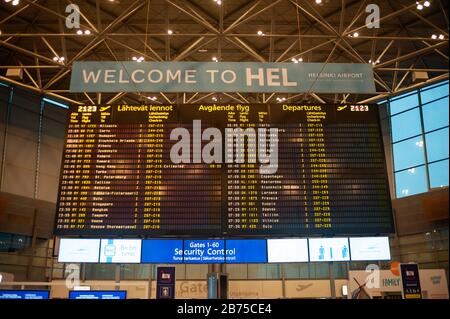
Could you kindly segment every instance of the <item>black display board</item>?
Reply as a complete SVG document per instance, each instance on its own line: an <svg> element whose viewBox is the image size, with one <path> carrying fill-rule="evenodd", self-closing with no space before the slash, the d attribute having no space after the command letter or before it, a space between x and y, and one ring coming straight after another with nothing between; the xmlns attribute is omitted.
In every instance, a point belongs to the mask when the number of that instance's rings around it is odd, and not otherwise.
<svg viewBox="0 0 450 319"><path fill-rule="evenodd" d="M251 105L237 104L199 104L195 105L123 105L77 106L69 110L68 128L62 163L55 229L56 235L81 235L198 236L285 236L385 234L394 232L386 166L377 105L312 104L304 105L262 104ZM255 129L276 128L278 133L278 166L275 174L260 174L260 162L250 163L247 157L244 164L225 163L226 128ZM201 150L209 141L202 141L201 146L194 143L193 120L201 120L201 132L210 127L217 127L222 133L222 163L204 163L202 159L194 159L193 152ZM172 163L169 150L179 141L169 139L172 129L185 127L190 135L190 163ZM256 139L256 149L264 143L269 146L268 141ZM253 141L246 139L246 147Z"/></svg>

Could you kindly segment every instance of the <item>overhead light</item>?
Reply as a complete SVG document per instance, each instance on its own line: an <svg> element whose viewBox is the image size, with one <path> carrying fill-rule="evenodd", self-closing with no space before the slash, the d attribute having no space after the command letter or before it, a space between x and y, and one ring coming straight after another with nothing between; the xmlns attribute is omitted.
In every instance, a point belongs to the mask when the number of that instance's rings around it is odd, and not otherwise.
<svg viewBox="0 0 450 319"><path fill-rule="evenodd" d="M144 61L144 57L140 56L142 57L137 57L133 56L132 59L134 61L138 62L139 63L143 61Z"/></svg>
<svg viewBox="0 0 450 319"><path fill-rule="evenodd" d="M445 39L444 38L444 35L440 34L438 38L441 40Z"/></svg>
<svg viewBox="0 0 450 319"><path fill-rule="evenodd" d="M291 61L295 63L303 62L303 58L301 57L297 59L296 58L292 58Z"/></svg>
<svg viewBox="0 0 450 319"><path fill-rule="evenodd" d="M212 97L213 102L214 101L217 101L217 97Z"/></svg>
<svg viewBox="0 0 450 319"><path fill-rule="evenodd" d="M151 97L148 97L149 100L156 101L157 99L157 97L155 96Z"/></svg>
<svg viewBox="0 0 450 319"><path fill-rule="evenodd" d="M371 59L367 62L372 63L372 60Z"/></svg>
<svg viewBox="0 0 450 319"><path fill-rule="evenodd" d="M359 37L359 33L358 32L354 32L353 35L353 37Z"/></svg>
<svg viewBox="0 0 450 319"><path fill-rule="evenodd" d="M286 99L285 97L277 97L276 101L277 100L278 102L282 102L287 100Z"/></svg>
<svg viewBox="0 0 450 319"><path fill-rule="evenodd" d="M65 59L66 58L62 57L55 56L54 58L53 56L53 61L61 63L63 63Z"/></svg>
<svg viewBox="0 0 450 319"><path fill-rule="evenodd" d="M430 6L430 2L428 1L426 1L422 4L426 7L429 7Z"/></svg>
<svg viewBox="0 0 450 319"><path fill-rule="evenodd" d="M418 11L419 10L422 10L423 9L423 5L418 2L416 2L417 6Z"/></svg>
<svg viewBox="0 0 450 319"><path fill-rule="evenodd" d="M89 30L84 30L84 33L83 30L77 30L76 34L79 35L84 35L82 34L86 35L90 35L91 33L91 31Z"/></svg>
<svg viewBox="0 0 450 319"><path fill-rule="evenodd" d="M17 6L19 4L19 0L14 0L13 2L12 0L12 5L15 6Z"/></svg>
<svg viewBox="0 0 450 319"><path fill-rule="evenodd" d="M214 56L213 58L212 56L212 60L215 62L218 62L218 58Z"/></svg>
<svg viewBox="0 0 450 319"><path fill-rule="evenodd" d="M259 30L258 32L257 30L257 34L260 36L266 35L262 32L264 31Z"/></svg>
<svg viewBox="0 0 450 319"><path fill-rule="evenodd" d="M169 29L167 32L170 36L171 35L173 34L173 31Z"/></svg>
<svg viewBox="0 0 450 319"><path fill-rule="evenodd" d="M437 35L435 34L434 34L430 37L433 39L437 39Z"/></svg>
<svg viewBox="0 0 450 319"><path fill-rule="evenodd" d="M204 53L209 51L206 49L199 49L198 52Z"/></svg>
<svg viewBox="0 0 450 319"><path fill-rule="evenodd" d="M321 4L322 2L322 0L315 0L316 5L317 4Z"/></svg>
<svg viewBox="0 0 450 319"><path fill-rule="evenodd" d="M5 0L6 3L8 3L12 1L13 0Z"/></svg>
<svg viewBox="0 0 450 319"><path fill-rule="evenodd" d="M303 58L301 56L298 60L298 62L303 62Z"/></svg>

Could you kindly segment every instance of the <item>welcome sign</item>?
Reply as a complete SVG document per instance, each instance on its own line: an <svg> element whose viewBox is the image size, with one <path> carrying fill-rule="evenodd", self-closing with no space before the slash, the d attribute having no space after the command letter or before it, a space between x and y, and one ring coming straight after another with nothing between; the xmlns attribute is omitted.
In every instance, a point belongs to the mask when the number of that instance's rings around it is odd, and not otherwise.
<svg viewBox="0 0 450 319"><path fill-rule="evenodd" d="M262 93L266 92L293 93L305 93L309 92L320 93L376 93L372 66L368 64L338 63L270 63L246 62L146 62L124 61L120 62L78 61L73 64L71 77L70 92L76 93L81 92L245 92Z"/></svg>

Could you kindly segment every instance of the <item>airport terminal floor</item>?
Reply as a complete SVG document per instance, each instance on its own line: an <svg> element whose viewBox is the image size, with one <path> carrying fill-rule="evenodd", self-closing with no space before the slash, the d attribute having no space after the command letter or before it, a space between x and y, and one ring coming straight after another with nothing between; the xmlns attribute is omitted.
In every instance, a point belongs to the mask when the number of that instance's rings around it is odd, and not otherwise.
<svg viewBox="0 0 450 319"><path fill-rule="evenodd" d="M68 302L72 299L139 299L149 303L165 299L184 303L173 312L208 316L215 309L195 303L222 300L226 314L275 314L286 303L294 307L314 298L345 304L341 299L367 299L363 303L375 303L385 299L449 299L449 79L448 2L443 0L420 1L240 0L75 0L0 0L0 301L29 299Z"/></svg>

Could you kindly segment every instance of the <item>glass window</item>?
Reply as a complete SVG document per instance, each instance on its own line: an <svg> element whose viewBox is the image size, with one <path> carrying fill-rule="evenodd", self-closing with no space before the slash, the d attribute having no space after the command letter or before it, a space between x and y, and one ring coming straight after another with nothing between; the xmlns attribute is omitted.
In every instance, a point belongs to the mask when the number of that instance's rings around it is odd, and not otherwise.
<svg viewBox="0 0 450 319"><path fill-rule="evenodd" d="M429 165L430 187L433 188L447 186L449 185L449 160L443 160L445 161L440 161Z"/></svg>
<svg viewBox="0 0 450 319"><path fill-rule="evenodd" d="M310 264L310 279L318 279L329 278L329 264L327 263L313 262L311 263Z"/></svg>
<svg viewBox="0 0 450 319"><path fill-rule="evenodd" d="M85 275L87 280L113 280L115 277L115 269L116 265L112 264L86 264L86 273Z"/></svg>
<svg viewBox="0 0 450 319"><path fill-rule="evenodd" d="M449 125L449 99L448 97L433 102L425 105L422 108L423 112L424 128L425 132L443 127Z"/></svg>
<svg viewBox="0 0 450 319"><path fill-rule="evenodd" d="M424 165L419 167L411 168L407 170L395 173L396 187L396 192L397 198L399 198L416 194L425 192L427 191L426 170Z"/></svg>
<svg viewBox="0 0 450 319"><path fill-rule="evenodd" d="M432 162L444 159L449 157L449 128L438 130L431 133L425 135L426 140L427 156L428 162Z"/></svg>
<svg viewBox="0 0 450 319"><path fill-rule="evenodd" d="M417 108L410 111L400 114L391 117L392 135L392 141L394 142L422 134L421 133L420 110Z"/></svg>
<svg viewBox="0 0 450 319"><path fill-rule="evenodd" d="M246 279L277 279L281 278L280 273L280 265L278 264L249 264L248 267L248 278Z"/></svg>
<svg viewBox="0 0 450 319"><path fill-rule="evenodd" d="M390 111L391 115L393 115L407 110L415 107L419 105L419 101L417 92L413 94L405 96L397 97L393 100L390 101Z"/></svg>
<svg viewBox="0 0 450 319"><path fill-rule="evenodd" d="M449 95L449 87L448 83L446 84L429 89L421 90L421 100L422 104L428 103L429 102L440 98Z"/></svg>
<svg viewBox="0 0 450 319"><path fill-rule="evenodd" d="M410 139L394 144L393 143L394 163L395 171L403 170L404 169L421 165L425 164L424 153L424 145L422 137L418 137Z"/></svg>

